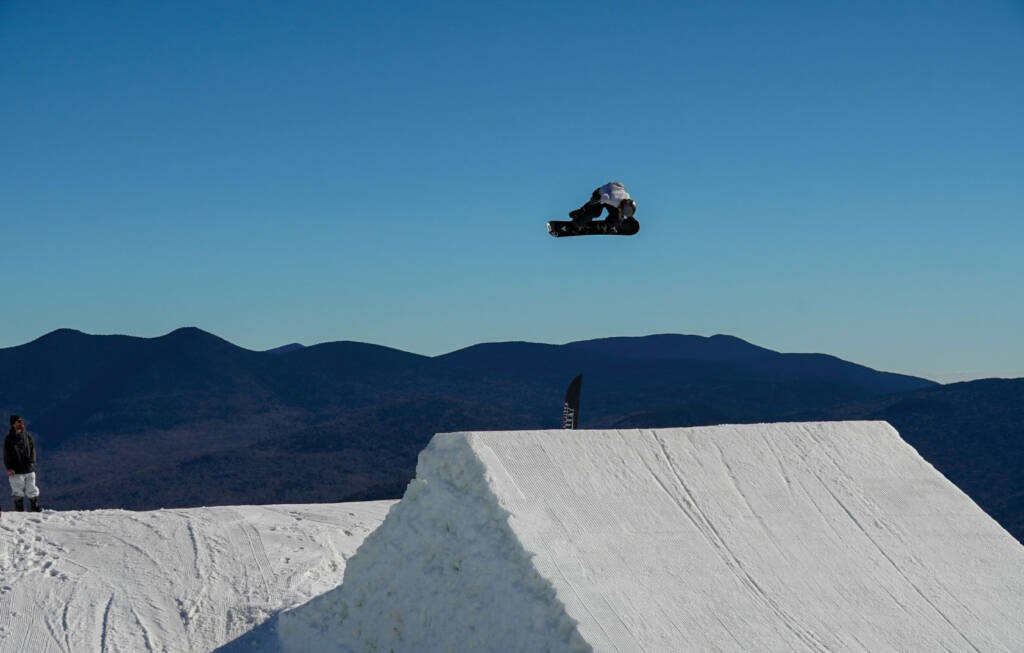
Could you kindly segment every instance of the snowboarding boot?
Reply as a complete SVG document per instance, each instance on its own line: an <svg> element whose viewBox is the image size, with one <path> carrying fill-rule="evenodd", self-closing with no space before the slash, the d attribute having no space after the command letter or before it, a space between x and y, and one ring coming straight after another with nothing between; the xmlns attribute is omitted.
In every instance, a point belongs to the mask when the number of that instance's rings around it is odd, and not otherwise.
<svg viewBox="0 0 1024 653"><path fill-rule="evenodd" d="M22 512L24 511L24 497L14 497L14 503L15 511Z"/></svg>
<svg viewBox="0 0 1024 653"><path fill-rule="evenodd" d="M31 497L30 500L30 507L31 511L36 512L43 512L40 506L38 497Z"/></svg>

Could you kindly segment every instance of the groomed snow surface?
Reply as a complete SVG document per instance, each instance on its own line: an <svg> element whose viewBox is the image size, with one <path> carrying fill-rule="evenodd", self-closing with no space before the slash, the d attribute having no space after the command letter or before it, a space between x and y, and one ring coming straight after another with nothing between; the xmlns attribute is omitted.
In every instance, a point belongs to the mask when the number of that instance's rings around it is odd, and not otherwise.
<svg viewBox="0 0 1024 653"><path fill-rule="evenodd" d="M296 506L229 507L143 512L112 511L5 513L0 521L0 653L200 652L447 651L1024 651L1024 548L920 457L884 422L848 422L615 431L560 431L439 434L421 454L418 470L402 501Z"/></svg>
<svg viewBox="0 0 1024 653"><path fill-rule="evenodd" d="M1024 548L882 422L832 422L617 431L476 432L437 435L421 454L416 477L403 498L348 562L342 586L278 616L277 630L283 650L298 653L334 651L812 651L1024 651Z"/></svg>
<svg viewBox="0 0 1024 653"><path fill-rule="evenodd" d="M380 524L392 502L254 507L228 507L140 512L111 510L29 513L5 512L0 520L0 653L191 652L279 649L273 632L257 638L250 632L283 608L293 607L336 586L341 580L345 562L371 530ZM256 646L270 639L273 647Z"/></svg>

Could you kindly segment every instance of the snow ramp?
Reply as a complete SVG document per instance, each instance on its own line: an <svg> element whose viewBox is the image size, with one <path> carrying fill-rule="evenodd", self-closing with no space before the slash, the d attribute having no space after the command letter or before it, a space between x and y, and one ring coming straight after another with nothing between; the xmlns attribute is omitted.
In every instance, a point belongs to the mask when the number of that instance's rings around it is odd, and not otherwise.
<svg viewBox="0 0 1024 653"><path fill-rule="evenodd" d="M346 565L343 585L279 616L278 633L285 651L738 651L1024 651L1024 548L881 421L743 425L647 430L480 432L438 434L420 455L416 480Z"/></svg>

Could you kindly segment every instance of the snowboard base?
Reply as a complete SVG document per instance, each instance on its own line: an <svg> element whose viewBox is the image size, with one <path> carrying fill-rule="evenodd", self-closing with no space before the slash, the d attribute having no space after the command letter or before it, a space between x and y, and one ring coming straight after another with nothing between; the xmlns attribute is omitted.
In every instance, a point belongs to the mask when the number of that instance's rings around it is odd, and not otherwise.
<svg viewBox="0 0 1024 653"><path fill-rule="evenodd" d="M554 237L561 237L591 235L619 235L626 236L636 234L639 230L639 222L634 218L627 218L618 223L614 223L607 220L597 220L579 224L570 220L564 221L547 221L547 232Z"/></svg>

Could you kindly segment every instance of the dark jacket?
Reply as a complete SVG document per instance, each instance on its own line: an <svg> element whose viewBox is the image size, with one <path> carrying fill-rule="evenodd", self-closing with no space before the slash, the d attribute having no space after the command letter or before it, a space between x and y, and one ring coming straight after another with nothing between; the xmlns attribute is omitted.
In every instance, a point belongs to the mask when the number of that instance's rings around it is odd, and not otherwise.
<svg viewBox="0 0 1024 653"><path fill-rule="evenodd" d="M17 474L23 474L35 472L36 454L33 438L27 430L20 433L11 428L4 441L4 469L12 470Z"/></svg>

